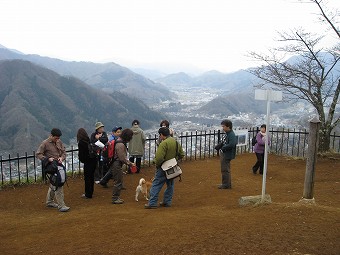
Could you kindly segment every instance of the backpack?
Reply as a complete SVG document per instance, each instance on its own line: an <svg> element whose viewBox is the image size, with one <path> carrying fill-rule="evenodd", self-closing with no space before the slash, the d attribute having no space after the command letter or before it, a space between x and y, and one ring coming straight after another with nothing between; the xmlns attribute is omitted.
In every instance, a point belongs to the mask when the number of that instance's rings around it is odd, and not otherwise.
<svg viewBox="0 0 340 255"><path fill-rule="evenodd" d="M97 156L97 154L98 146L97 146L93 143L88 143L88 147L89 155L90 158L96 158Z"/></svg>
<svg viewBox="0 0 340 255"><path fill-rule="evenodd" d="M256 146L255 145L257 142L256 136L254 136L251 141L252 142L252 146Z"/></svg>
<svg viewBox="0 0 340 255"><path fill-rule="evenodd" d="M107 142L104 148L103 149L102 154L105 159L110 163L114 161L113 160L115 155L115 147L116 143L120 143L122 142L121 140L117 140L113 139L112 141Z"/></svg>
<svg viewBox="0 0 340 255"><path fill-rule="evenodd" d="M65 166L61 164L58 164L56 172L52 174L50 174L48 178L49 178L51 184L57 188L60 187L64 186L65 183L67 179L67 175Z"/></svg>

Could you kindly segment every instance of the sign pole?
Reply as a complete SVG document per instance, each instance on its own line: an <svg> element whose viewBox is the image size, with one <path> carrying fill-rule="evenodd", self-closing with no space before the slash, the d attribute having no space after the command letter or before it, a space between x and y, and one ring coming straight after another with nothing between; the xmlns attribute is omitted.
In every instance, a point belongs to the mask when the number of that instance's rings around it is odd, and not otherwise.
<svg viewBox="0 0 340 255"><path fill-rule="evenodd" d="M262 192L261 201L263 202L265 201L266 187L266 175L267 171L268 153L268 132L270 124L270 117L269 119L270 111L270 97L268 94L269 94L267 90L267 107L266 124L266 139L265 143L264 160L263 176L262 185Z"/></svg>

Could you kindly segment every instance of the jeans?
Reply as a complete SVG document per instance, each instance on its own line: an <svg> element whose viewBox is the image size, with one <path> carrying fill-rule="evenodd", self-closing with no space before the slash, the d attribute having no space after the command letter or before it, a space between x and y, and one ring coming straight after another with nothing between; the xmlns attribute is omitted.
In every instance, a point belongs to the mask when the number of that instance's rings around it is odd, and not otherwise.
<svg viewBox="0 0 340 255"><path fill-rule="evenodd" d="M231 176L230 165L231 159L226 159L225 154L226 153L221 153L220 156L221 168L222 182L222 186L229 188L231 188Z"/></svg>
<svg viewBox="0 0 340 255"><path fill-rule="evenodd" d="M157 206L159 193L161 190L164 184L166 183L167 187L164 192L163 201L164 204L171 205L174 191L174 180L168 180L164 172L160 167L156 170L154 182L153 180L152 185L152 186L150 190L150 194L149 205L152 206Z"/></svg>

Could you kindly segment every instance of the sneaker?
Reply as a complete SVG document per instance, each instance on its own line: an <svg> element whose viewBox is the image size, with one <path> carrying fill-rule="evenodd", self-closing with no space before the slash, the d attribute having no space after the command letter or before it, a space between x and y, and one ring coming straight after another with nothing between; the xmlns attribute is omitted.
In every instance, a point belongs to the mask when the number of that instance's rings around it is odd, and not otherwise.
<svg viewBox="0 0 340 255"><path fill-rule="evenodd" d="M93 197L87 197L84 193L83 195L82 193L81 198L87 199L91 199Z"/></svg>
<svg viewBox="0 0 340 255"><path fill-rule="evenodd" d="M51 203L47 203L46 206L46 207L53 208L58 208L58 204L54 202L49 202Z"/></svg>
<svg viewBox="0 0 340 255"><path fill-rule="evenodd" d="M101 182L99 181L95 181L95 184L99 184Z"/></svg>
<svg viewBox="0 0 340 255"><path fill-rule="evenodd" d="M160 207L171 207L171 205L163 202L161 202L159 203Z"/></svg>
<svg viewBox="0 0 340 255"><path fill-rule="evenodd" d="M112 201L112 204L123 204L124 202L124 200L120 198L116 198L118 199Z"/></svg>
<svg viewBox="0 0 340 255"><path fill-rule="evenodd" d="M60 208L59 211L62 212L68 212L70 209L70 207L66 206L64 206Z"/></svg>
<svg viewBox="0 0 340 255"><path fill-rule="evenodd" d="M157 209L158 207L156 205L154 206L147 204L145 204L144 207L144 209Z"/></svg>

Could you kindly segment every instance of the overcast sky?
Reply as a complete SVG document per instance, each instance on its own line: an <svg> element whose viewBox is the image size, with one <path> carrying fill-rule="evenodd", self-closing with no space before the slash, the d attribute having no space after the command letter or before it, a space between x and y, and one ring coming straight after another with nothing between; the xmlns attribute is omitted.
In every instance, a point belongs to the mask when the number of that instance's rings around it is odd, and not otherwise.
<svg viewBox="0 0 340 255"><path fill-rule="evenodd" d="M224 72L229 72L255 65L245 55L250 51L264 52L268 48L275 46L275 40L277 32L302 27L314 32L321 32L316 15L319 11L314 4L302 4L295 0L0 0L0 44L8 48L15 49L27 54L38 54L44 56L55 57L66 60L101 62L108 60L124 65L131 65L149 66L146 64L174 64L178 66L189 65L205 70L218 70ZM340 0L327 0L330 7L340 7Z"/></svg>

